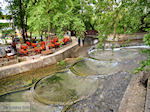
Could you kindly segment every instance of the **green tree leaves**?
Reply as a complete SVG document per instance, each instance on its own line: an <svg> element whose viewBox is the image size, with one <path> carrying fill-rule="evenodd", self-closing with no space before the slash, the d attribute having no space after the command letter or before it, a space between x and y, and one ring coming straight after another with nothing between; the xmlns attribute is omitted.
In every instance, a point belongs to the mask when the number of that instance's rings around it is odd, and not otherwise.
<svg viewBox="0 0 150 112"><path fill-rule="evenodd" d="M52 1L48 0L37 1L36 5L30 5L30 7L28 7L29 13L28 23L30 30L40 32L42 31L46 31L56 33L56 34L61 36L63 33L63 31L72 30L76 30L77 32L81 32L85 31L85 26L80 14L80 12L79 10L81 6L80 2L69 0L64 1L60 0L58 0ZM81 33L76 33L79 34Z"/></svg>
<svg viewBox="0 0 150 112"><path fill-rule="evenodd" d="M144 40L145 44L150 46L150 32L148 35L147 33L144 37Z"/></svg>
<svg viewBox="0 0 150 112"><path fill-rule="evenodd" d="M10 7L11 11L14 16L15 20L15 24L19 27L27 29L28 27L30 32L36 32L40 35L44 32L52 32L57 34L61 36L65 30L73 30L77 31L77 35L80 37L84 37L84 31L87 30L96 30L100 33L99 37L102 38L107 37L107 35L114 33L114 34L123 33L131 33L141 31L145 31L147 30L145 29L150 27L150 11L149 6L150 8L150 3L146 0L135 0L137 1L129 0L75 0L23 0L11 0L10 3Z"/></svg>

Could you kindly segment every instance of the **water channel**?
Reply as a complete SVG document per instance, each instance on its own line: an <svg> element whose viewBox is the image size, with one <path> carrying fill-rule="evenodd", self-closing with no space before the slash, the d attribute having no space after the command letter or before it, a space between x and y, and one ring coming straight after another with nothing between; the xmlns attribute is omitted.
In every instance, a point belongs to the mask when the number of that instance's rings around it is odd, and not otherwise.
<svg viewBox="0 0 150 112"><path fill-rule="evenodd" d="M134 73L135 68L139 67L141 61L146 59L148 57L141 53L141 49L145 49L145 46L141 46L139 47L137 46L135 47L117 48L113 50L109 49L103 50L99 49L95 49L88 51L88 57L85 57L77 61L66 68L61 70L61 72L48 73L50 74L45 76L37 80L31 87L21 91L6 94L0 96L0 102L29 102L31 106L31 112L60 112L64 111L69 112L117 112L120 102L127 87ZM49 70L50 71L50 67Z"/></svg>

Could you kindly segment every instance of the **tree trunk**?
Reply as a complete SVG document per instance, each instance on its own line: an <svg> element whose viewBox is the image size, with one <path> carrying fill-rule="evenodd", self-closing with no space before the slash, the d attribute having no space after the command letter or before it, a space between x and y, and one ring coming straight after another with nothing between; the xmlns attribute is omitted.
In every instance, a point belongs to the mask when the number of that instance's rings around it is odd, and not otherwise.
<svg viewBox="0 0 150 112"><path fill-rule="evenodd" d="M25 31L25 37L28 38L27 25L27 17L24 18L26 18L24 26L25 28L24 27Z"/></svg>
<svg viewBox="0 0 150 112"><path fill-rule="evenodd" d="M144 28L147 28L148 24L147 26L147 23L145 23L144 19L150 15L150 12L148 12L148 13L141 17L140 21L141 23L140 31L145 32Z"/></svg>
<svg viewBox="0 0 150 112"><path fill-rule="evenodd" d="M93 29L91 30L95 30L94 25L93 25L90 23L89 23L91 28Z"/></svg>
<svg viewBox="0 0 150 112"><path fill-rule="evenodd" d="M23 7L22 0L19 0L19 9L20 23L22 31L22 36L25 43L26 41L25 33L24 20Z"/></svg>
<svg viewBox="0 0 150 112"><path fill-rule="evenodd" d="M43 30L41 33L41 41L43 41Z"/></svg>
<svg viewBox="0 0 150 112"><path fill-rule="evenodd" d="M24 42L26 42L25 31L23 27L22 28L22 35Z"/></svg>
<svg viewBox="0 0 150 112"><path fill-rule="evenodd" d="M30 37L32 40L32 32L30 32Z"/></svg>

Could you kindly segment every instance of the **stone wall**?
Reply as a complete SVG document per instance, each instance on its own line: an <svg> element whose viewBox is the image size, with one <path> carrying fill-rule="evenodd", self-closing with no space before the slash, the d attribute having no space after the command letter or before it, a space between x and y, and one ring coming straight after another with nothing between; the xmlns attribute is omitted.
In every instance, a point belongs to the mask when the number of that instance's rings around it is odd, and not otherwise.
<svg viewBox="0 0 150 112"><path fill-rule="evenodd" d="M145 73L146 77L145 75L146 78L144 79L147 79L147 87L146 98L145 107L145 111L143 112L150 112L150 71Z"/></svg>
<svg viewBox="0 0 150 112"><path fill-rule="evenodd" d="M132 40L136 40L143 39L143 38L146 33L137 33L133 34L117 34L115 40L114 38L113 40L114 36L113 34L109 35L107 41L123 41L131 39Z"/></svg>
<svg viewBox="0 0 150 112"><path fill-rule="evenodd" d="M17 74L28 71L34 69L35 69L49 65L51 65L57 63L57 62L65 59L66 58L67 58L71 57L74 52L78 46L78 45L77 41L74 41L73 43L65 47L65 48L58 51L52 54L44 56L41 56L37 58L35 58L25 61L15 64L2 67L0 67L0 80L1 78L5 78L5 77Z"/></svg>

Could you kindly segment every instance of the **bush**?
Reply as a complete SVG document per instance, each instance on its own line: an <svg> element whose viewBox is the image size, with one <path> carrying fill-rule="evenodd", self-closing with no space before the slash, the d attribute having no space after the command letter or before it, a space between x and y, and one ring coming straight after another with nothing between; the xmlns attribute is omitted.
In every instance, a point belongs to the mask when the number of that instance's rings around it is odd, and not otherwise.
<svg viewBox="0 0 150 112"><path fill-rule="evenodd" d="M135 72L136 73L137 73L141 71L145 71L146 69L146 68L150 68L150 49L146 49L142 50L142 53L144 53L148 55L148 59L141 62L141 66L136 69ZM144 37L144 41L146 45L150 46L150 32L148 35L147 33ZM149 70L150 69L148 69L148 70Z"/></svg>
<svg viewBox="0 0 150 112"><path fill-rule="evenodd" d="M63 66L67 65L67 64L65 60L61 60L63 61L57 62L57 65Z"/></svg>
<svg viewBox="0 0 150 112"><path fill-rule="evenodd" d="M150 46L150 32L148 35L147 33L144 37L144 40L145 44Z"/></svg>

